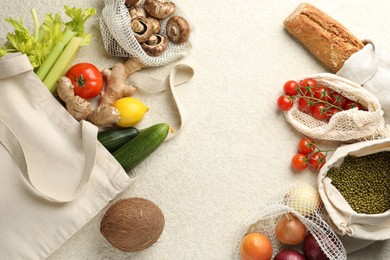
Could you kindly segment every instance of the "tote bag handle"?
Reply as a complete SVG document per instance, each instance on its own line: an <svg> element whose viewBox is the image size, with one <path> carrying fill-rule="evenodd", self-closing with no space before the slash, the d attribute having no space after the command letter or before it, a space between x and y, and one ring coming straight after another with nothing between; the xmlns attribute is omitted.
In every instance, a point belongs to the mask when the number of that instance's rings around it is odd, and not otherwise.
<svg viewBox="0 0 390 260"><path fill-rule="evenodd" d="M34 185L34 168L30 166L32 165L26 157L23 146L17 137L4 121L0 119L0 141L9 152L18 166L23 176L29 185L40 195L50 201L61 203L69 202L75 200L89 181L91 173L95 163L96 153L96 147L97 141L96 137L97 133L97 128L91 124L85 121L82 122L82 136L85 158L83 173L77 188L71 192L64 190L57 190L62 188L59 186L53 187L52 193L42 191Z"/></svg>

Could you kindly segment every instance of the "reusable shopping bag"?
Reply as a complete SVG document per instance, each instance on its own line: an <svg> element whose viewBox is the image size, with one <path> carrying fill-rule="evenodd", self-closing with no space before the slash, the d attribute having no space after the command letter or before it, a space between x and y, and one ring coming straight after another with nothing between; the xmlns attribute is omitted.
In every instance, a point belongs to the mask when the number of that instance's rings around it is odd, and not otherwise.
<svg viewBox="0 0 390 260"><path fill-rule="evenodd" d="M34 73L26 55L19 54L10 54L0 59L0 216L0 254L2 259L43 259L47 257L106 206L118 194L128 187L132 180L115 159L97 140L97 127L86 121L79 122L74 119L53 96Z"/></svg>
<svg viewBox="0 0 390 260"><path fill-rule="evenodd" d="M339 167L348 155L359 157L367 155L374 155L381 152L390 152L390 138L366 141L342 146L337 148L325 165L321 169L318 176L318 189L325 208L329 216L330 222L335 231L347 241L351 241L351 237L355 243L349 243L347 248L349 252L354 251L360 247L378 240L385 240L390 238L390 209L378 214L371 214L359 213L354 210L336 187L332 183L332 179L328 177L329 169L333 167ZM351 183L350 188L354 188L355 184Z"/></svg>

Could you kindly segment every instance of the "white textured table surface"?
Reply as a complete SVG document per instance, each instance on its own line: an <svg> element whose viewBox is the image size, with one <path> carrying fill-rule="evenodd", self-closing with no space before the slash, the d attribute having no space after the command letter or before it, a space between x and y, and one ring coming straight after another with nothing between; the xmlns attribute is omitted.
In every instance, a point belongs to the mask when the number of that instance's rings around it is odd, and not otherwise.
<svg viewBox="0 0 390 260"><path fill-rule="evenodd" d="M99 232L101 214L97 216L53 253L51 259L231 259L241 224L258 206L262 201L281 185L300 180L312 184L316 184L316 175L308 171L297 175L291 171L289 162L295 151L300 135L287 124L282 115L275 108L275 103L285 81L308 74L326 71L321 65L284 31L282 22L298 5L301 1L270 1L262 0L236 1L232 0L198 1L182 0L180 4L195 25L194 46L187 59L179 61L191 65L195 70L195 76L192 81L178 89L178 94L190 117L190 122L180 136L164 144L136 169L138 176L129 188L118 198L137 197L147 198L159 205L165 215L166 223L164 231L157 244L139 253L124 253L114 249L104 241ZM390 2L382 1L346 0L342 1L309 1L343 24L361 39L368 38L375 40L390 52L390 21L388 17ZM55 1L20 1L2 0L0 12L0 35L2 43L10 27L2 21L6 17L25 17L26 22L31 24L29 10L34 6L39 14L61 11L64 4L82 7L96 7L99 15L104 3L98 0L82 1L71 0ZM151 109L142 125L160 121L177 123L170 95L164 94L142 96ZM93 44L81 50L75 62L84 61L95 63L99 68L110 67L117 59L105 54L98 27L87 24L93 35ZM380 241L350 255L348 259L390 259L390 241ZM168 66L150 72L164 73Z"/></svg>

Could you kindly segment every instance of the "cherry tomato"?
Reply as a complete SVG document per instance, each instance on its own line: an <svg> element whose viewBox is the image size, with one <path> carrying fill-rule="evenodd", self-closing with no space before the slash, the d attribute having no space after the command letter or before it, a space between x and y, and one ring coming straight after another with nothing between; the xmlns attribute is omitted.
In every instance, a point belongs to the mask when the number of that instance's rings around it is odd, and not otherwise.
<svg viewBox="0 0 390 260"><path fill-rule="evenodd" d="M363 108L361 104L359 103L348 99L345 104L343 108L345 110L351 109L354 108L358 108L358 110L362 110Z"/></svg>
<svg viewBox="0 0 390 260"><path fill-rule="evenodd" d="M318 120L323 121L327 119L327 113L328 109L325 105L324 103L319 103L315 105L314 105L311 112L313 117Z"/></svg>
<svg viewBox="0 0 390 260"><path fill-rule="evenodd" d="M323 86L320 86L313 89L313 97L320 100L324 101L328 101L329 99L329 90L328 88Z"/></svg>
<svg viewBox="0 0 390 260"><path fill-rule="evenodd" d="M279 110L286 111L290 110L293 106L293 101L291 97L286 95L282 95L278 98L277 103L277 105Z"/></svg>
<svg viewBox="0 0 390 260"><path fill-rule="evenodd" d="M313 153L316 148L314 144L313 140L307 137L305 137L300 140L298 144L298 152L305 155L309 155L309 154Z"/></svg>
<svg viewBox="0 0 390 260"><path fill-rule="evenodd" d="M312 104L312 100L311 102L310 98L304 97L302 97L298 99L298 110L302 111L303 112L307 113L311 112L312 108L313 108Z"/></svg>
<svg viewBox="0 0 390 260"><path fill-rule="evenodd" d="M102 75L96 66L90 63L79 63L72 66L68 71L66 75L71 81L74 86L74 94L83 98L88 99L95 97L102 91L104 83Z"/></svg>
<svg viewBox="0 0 390 260"><path fill-rule="evenodd" d="M325 163L326 163L326 159L325 155L321 152L317 152L310 156L308 163L312 169L316 170L320 170Z"/></svg>
<svg viewBox="0 0 390 260"><path fill-rule="evenodd" d="M310 78L308 78L299 82L301 95L310 96L312 95L313 91L313 90L316 86L317 85L315 80Z"/></svg>
<svg viewBox="0 0 390 260"><path fill-rule="evenodd" d="M341 110L345 106L347 99L343 96L335 91L332 91L329 96L331 98L328 101L332 104L340 108Z"/></svg>
<svg viewBox="0 0 390 260"><path fill-rule="evenodd" d="M298 170L303 170L307 168L308 166L308 158L303 154L299 153L295 155L294 155L291 161L291 165L293 169Z"/></svg>
<svg viewBox="0 0 390 260"><path fill-rule="evenodd" d="M327 121L329 121L333 116L335 114L341 111L343 111L335 107L332 107L330 108L326 111Z"/></svg>
<svg viewBox="0 0 390 260"><path fill-rule="evenodd" d="M288 95L293 96L297 95L298 86L299 86L297 82L292 80L290 80L286 82L283 87L284 92Z"/></svg>

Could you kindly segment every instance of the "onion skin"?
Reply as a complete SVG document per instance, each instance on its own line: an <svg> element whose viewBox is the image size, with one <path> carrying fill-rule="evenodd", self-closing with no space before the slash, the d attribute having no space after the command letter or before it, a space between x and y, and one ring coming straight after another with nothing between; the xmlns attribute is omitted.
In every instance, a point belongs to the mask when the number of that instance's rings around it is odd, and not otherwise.
<svg viewBox="0 0 390 260"><path fill-rule="evenodd" d="M292 208L298 212L302 215L307 216L315 212L319 209L321 205L321 201L320 196L318 190L311 186L307 185L303 185L298 187L293 188L286 196L286 205Z"/></svg>
<svg viewBox="0 0 390 260"><path fill-rule="evenodd" d="M289 214L284 214L278 221L275 227L275 234L279 241L287 245L296 245L300 243L305 239L306 235L306 228L304 224L302 224L298 218L294 216Z"/></svg>
<svg viewBox="0 0 390 260"><path fill-rule="evenodd" d="M275 256L274 260L304 260L306 259L304 255L301 253L295 250L291 249L285 249L281 251Z"/></svg>
<svg viewBox="0 0 390 260"><path fill-rule="evenodd" d="M329 259L326 255L321 249L319 245L314 237L310 232L305 238L303 245L303 250L307 260L329 260Z"/></svg>

